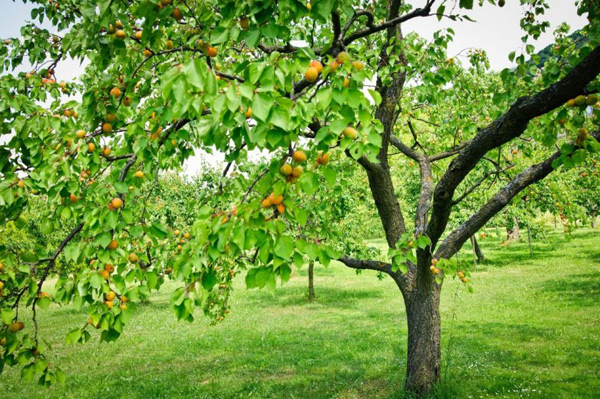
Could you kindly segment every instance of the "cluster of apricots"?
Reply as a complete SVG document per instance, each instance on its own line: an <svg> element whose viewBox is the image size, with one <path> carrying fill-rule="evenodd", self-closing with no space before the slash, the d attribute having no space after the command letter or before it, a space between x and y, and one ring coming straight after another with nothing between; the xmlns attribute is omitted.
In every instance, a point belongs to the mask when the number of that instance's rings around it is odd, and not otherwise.
<svg viewBox="0 0 600 399"><path fill-rule="evenodd" d="M191 236L189 232L185 232L183 235L183 237L181 239L177 238L178 243L177 248L177 252L180 252L182 249L182 244L184 244L189 240ZM181 234L180 229L179 231L178 229L174 231L174 235L178 238Z"/></svg>
<svg viewBox="0 0 600 399"><path fill-rule="evenodd" d="M573 99L568 100L566 104L567 107L584 107L596 105L598 104L598 96L593 94L588 96L582 95L577 96Z"/></svg>
<svg viewBox="0 0 600 399"><path fill-rule="evenodd" d="M287 181L293 183L302 175L303 169L301 165L292 166L292 164L285 162L280 168L280 173L285 176ZM307 159L306 153L304 151L298 150L292 154L292 159L295 163L300 164L305 163Z"/></svg>
<svg viewBox="0 0 600 399"><path fill-rule="evenodd" d="M271 193L270 195L266 197L262 200L261 204L264 208L268 208L272 206L275 206L280 214L283 214L285 211L285 206L282 204L283 200L283 195L276 195L275 193Z"/></svg>
<svg viewBox="0 0 600 399"><path fill-rule="evenodd" d="M123 310L127 309L127 305L128 299L126 296L122 295L117 298L117 294L113 291L112 290L105 294L104 295L104 302L110 310L113 306L116 298L117 300L118 298L120 309Z"/></svg>
<svg viewBox="0 0 600 399"><path fill-rule="evenodd" d="M434 258L433 260L432 258L430 269L434 275L440 275L438 274L442 271L438 268L437 269L438 260Z"/></svg>
<svg viewBox="0 0 600 399"><path fill-rule="evenodd" d="M323 70L323 66L321 62L316 60L312 60L308 68L305 72L304 76L307 81L312 83L316 81ZM351 57L349 53L343 51L338 53L337 57L331 61L328 65L331 73L335 71L342 65L346 63L351 62ZM364 69L364 63L360 61L353 61L352 64L353 69L357 71ZM348 88L350 81L346 76L343 83L344 87Z"/></svg>

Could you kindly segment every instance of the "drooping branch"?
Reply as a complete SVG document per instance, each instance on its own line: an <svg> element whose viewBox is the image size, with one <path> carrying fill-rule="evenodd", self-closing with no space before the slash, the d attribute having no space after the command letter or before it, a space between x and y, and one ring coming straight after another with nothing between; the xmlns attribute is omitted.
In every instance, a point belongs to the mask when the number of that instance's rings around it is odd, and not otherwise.
<svg viewBox="0 0 600 399"><path fill-rule="evenodd" d="M436 154L429 156L428 158L430 162L434 162L440 160L448 158L457 154L470 143L470 141L466 141L459 144L456 148Z"/></svg>
<svg viewBox="0 0 600 399"><path fill-rule="evenodd" d="M494 171L487 173L479 179L468 189L458 198L453 200L453 206L461 202L482 184L486 180L491 176L498 175L505 172L510 169L514 167L514 164L509 164L506 168Z"/></svg>
<svg viewBox="0 0 600 399"><path fill-rule="evenodd" d="M422 8L418 8L409 13L388 20L383 23L374 26L372 25L364 29L355 32L343 39L343 44L346 46L354 41L380 31L396 26L416 17L422 17L430 15L431 8L435 0L427 0L426 5Z"/></svg>
<svg viewBox="0 0 600 399"><path fill-rule="evenodd" d="M465 222L449 234L437 250L435 256L437 258L449 258L459 251L465 241L485 225L488 221L508 204L516 195L529 186L543 179L556 169L552 166L554 160L561 156L561 151L557 151L551 156L542 162L531 166L526 169L518 175L507 184L491 199ZM600 140L600 131L595 131L592 135L595 139Z"/></svg>
<svg viewBox="0 0 600 399"><path fill-rule="evenodd" d="M353 15L347 22L344 26L341 33L340 40L343 40L347 32L356 20L362 16L366 16L367 17L366 26L369 27L373 27L374 17L372 13L370 11L366 10L360 10L356 12Z"/></svg>
<svg viewBox="0 0 600 399"><path fill-rule="evenodd" d="M432 241L434 247L446 227L452 208L452 199L455 189L473 169L486 153L523 134L530 120L557 108L584 91L586 87L600 72L600 45L593 50L570 72L562 79L549 87L532 96L519 98L505 114L480 131L452 162L435 189L431 218L428 229L428 235Z"/></svg>

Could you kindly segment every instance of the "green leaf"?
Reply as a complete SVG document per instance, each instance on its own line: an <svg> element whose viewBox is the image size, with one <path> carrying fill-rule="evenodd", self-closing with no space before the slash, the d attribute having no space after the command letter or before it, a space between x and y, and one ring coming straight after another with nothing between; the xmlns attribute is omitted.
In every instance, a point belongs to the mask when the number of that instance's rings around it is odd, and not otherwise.
<svg viewBox="0 0 600 399"><path fill-rule="evenodd" d="M274 251L276 255L283 259L289 259L292 254L295 247L294 241L291 237L283 236L278 238L275 246Z"/></svg>
<svg viewBox="0 0 600 399"><path fill-rule="evenodd" d="M8 325L11 323L15 316L15 310L10 308L2 308L0 311L0 318L4 324Z"/></svg>
<svg viewBox="0 0 600 399"><path fill-rule="evenodd" d="M82 332L79 328L73 330L66 335L66 343L68 344L72 344L78 342L79 339L81 338Z"/></svg>
<svg viewBox="0 0 600 399"><path fill-rule="evenodd" d="M50 306L51 302L50 298L44 296L38 300L38 304L41 309L46 310Z"/></svg>
<svg viewBox="0 0 600 399"><path fill-rule="evenodd" d="M474 0L460 0L460 8L470 9L474 8L473 7Z"/></svg>
<svg viewBox="0 0 600 399"><path fill-rule="evenodd" d="M126 183L122 182L116 182L114 186L116 191L121 194L127 194L128 192L128 186Z"/></svg>

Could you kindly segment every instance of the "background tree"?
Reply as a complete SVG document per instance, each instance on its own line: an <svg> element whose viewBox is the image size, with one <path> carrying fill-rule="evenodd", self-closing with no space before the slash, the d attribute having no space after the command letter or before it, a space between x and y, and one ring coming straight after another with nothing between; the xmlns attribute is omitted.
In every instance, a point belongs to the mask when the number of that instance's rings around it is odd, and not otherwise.
<svg viewBox="0 0 600 399"><path fill-rule="evenodd" d="M539 69L526 58L537 59L529 40L537 38L549 25L540 18L549 6L545 0L523 0L524 53L508 55L518 66L492 80L487 73L484 53L470 53L467 66L445 53L454 32L438 31L430 42L402 29L404 21L433 16L462 20L473 6L473 0L448 1L424 0L413 4L399 0L368 2L353 0L206 1L151 0L117 1L74 0L57 2L34 1L33 19L48 20L61 31L58 36L29 22L22 27L22 37L9 39L0 49L4 74L0 79L1 131L11 135L1 149L0 217L3 222L17 219L35 195L47 202L46 217L57 229L60 218L74 223L74 228L65 230L55 251L40 251L22 256L3 252L0 278L3 284L0 337L4 340L0 366L21 364L24 376L48 384L65 376L48 363L36 329L25 331L19 307L31 307L34 327L38 310L53 301L88 309L89 321L67 335L68 342L89 340L88 327L100 328L102 341L116 340L129 320L131 308L169 277L180 285L171 294L171 305L179 319L193 320L194 308L200 307L217 320L223 317L232 277L248 266L247 286L275 288L277 278L288 280L293 259L302 256L326 265L335 258L350 268L374 270L392 277L402 294L408 318L408 352L406 390L421 394L430 391L440 378L440 293L444 277L456 274L467 283L466 273L448 261L469 239L516 196L560 167L581 164L598 146L597 76L600 71L598 7L594 1L576 1L579 12L588 16L589 23L580 33L588 39L584 45L559 32L552 56ZM314 163L325 152L355 160L364 172L390 251L377 259L353 258L331 245L298 238L293 233L308 223L307 200L322 187L320 176L334 175L333 166ZM152 220L145 211L157 172L178 168L197 148L221 152L240 169L226 188L215 190L213 197L197 205L189 235L178 239L176 219ZM475 211L455 225L451 220L458 204L475 191L469 182L494 159L496 171L504 167L505 148L515 142L536 149L514 168L511 180L475 207ZM400 153L419 169L414 201L398 201L390 153ZM54 73L65 57L90 61L79 84L55 82ZM58 280L55 298L46 298L41 290L60 258L86 266ZM267 166L254 168L248 154L254 149L269 152ZM434 134L407 123L417 118L437 127ZM12 72L26 57L35 68L31 73ZM63 94L81 95L81 101L63 99Z"/></svg>

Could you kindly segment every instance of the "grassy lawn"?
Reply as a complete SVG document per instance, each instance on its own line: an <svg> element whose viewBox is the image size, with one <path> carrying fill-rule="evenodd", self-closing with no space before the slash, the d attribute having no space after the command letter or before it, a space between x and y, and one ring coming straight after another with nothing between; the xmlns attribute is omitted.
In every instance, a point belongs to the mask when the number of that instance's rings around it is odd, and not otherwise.
<svg viewBox="0 0 600 399"><path fill-rule="evenodd" d="M290 281L273 295L267 292L244 290L241 277L233 301L233 313L222 323L212 327L200 315L196 323L177 322L168 305L168 288L153 298L151 304L139 308L121 340L110 344L64 345L64 335L73 327L84 323L87 317L68 308L52 307L41 315L40 326L43 335L53 346L49 361L59 364L69 375L66 385L47 389L21 381L16 370L8 369L0 378L0 390L2 399L49 398L147 399L152 398L283 398L287 399L352 398L399 398L403 381L406 351L406 324L401 296L391 279L378 280L372 272L359 275L337 263L327 269L315 267L317 303L306 303L306 269L296 272ZM442 305L443 328L444 396L463 398L597 398L600 388L600 231L580 230L569 237L551 232L547 242L534 242L535 257L530 260L527 243L518 243L502 248L499 239L492 237L480 242L488 261L473 273L474 294L468 294L463 285L452 279L445 283ZM466 249L461 257L471 259Z"/></svg>

